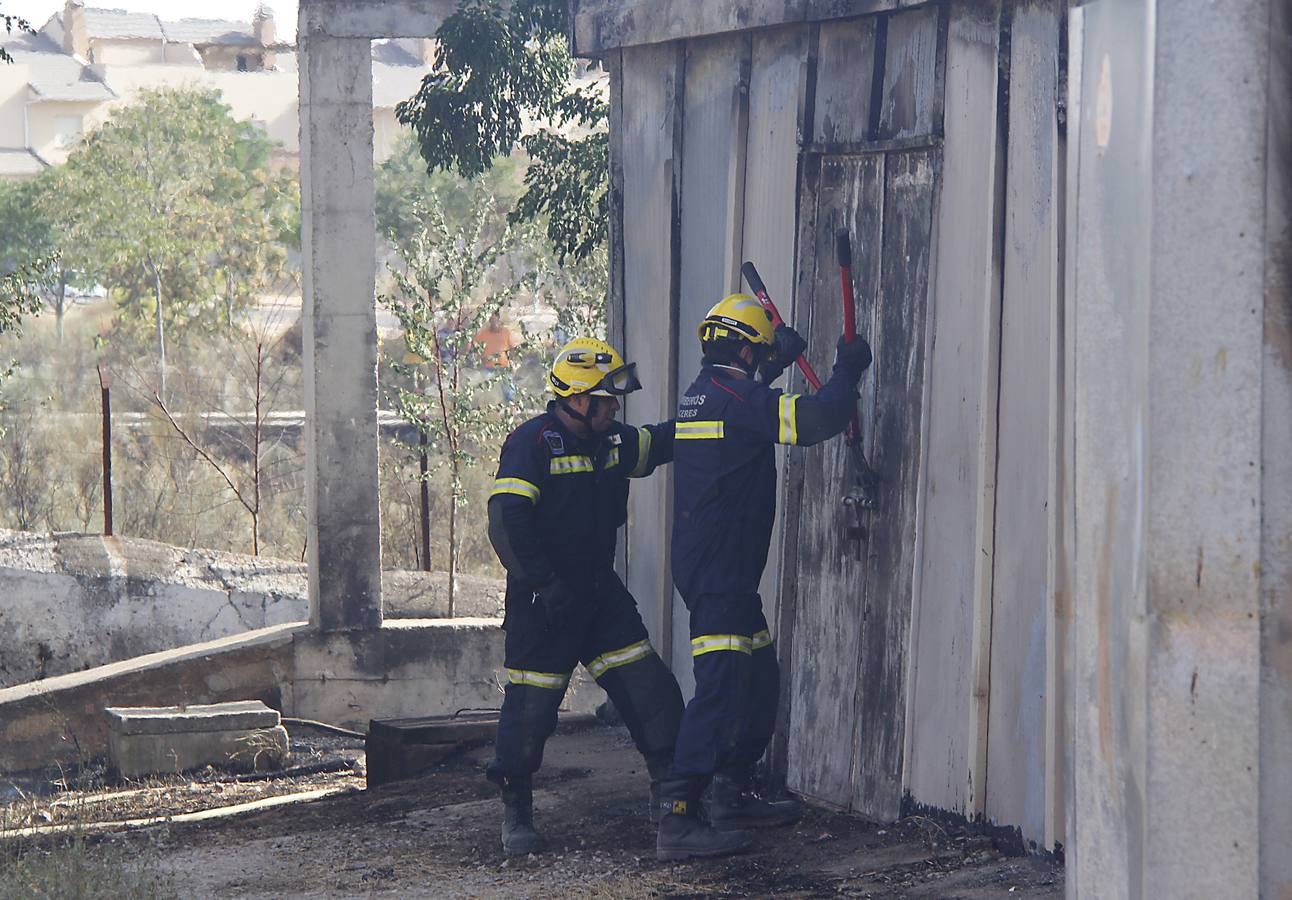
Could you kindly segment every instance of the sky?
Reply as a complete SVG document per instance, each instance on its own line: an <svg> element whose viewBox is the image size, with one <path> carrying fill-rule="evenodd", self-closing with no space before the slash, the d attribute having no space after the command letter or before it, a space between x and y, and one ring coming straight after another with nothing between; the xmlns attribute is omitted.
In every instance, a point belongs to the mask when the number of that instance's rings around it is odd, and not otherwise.
<svg viewBox="0 0 1292 900"><path fill-rule="evenodd" d="M128 11L154 13L165 19L176 19L189 17L227 19L249 21L257 6L257 0L86 0L86 7L124 9ZM54 13L63 10L63 0L0 0L0 11L25 18L38 30ZM297 0L267 0L266 5L273 10L279 39L291 39L295 32L297 9Z"/></svg>

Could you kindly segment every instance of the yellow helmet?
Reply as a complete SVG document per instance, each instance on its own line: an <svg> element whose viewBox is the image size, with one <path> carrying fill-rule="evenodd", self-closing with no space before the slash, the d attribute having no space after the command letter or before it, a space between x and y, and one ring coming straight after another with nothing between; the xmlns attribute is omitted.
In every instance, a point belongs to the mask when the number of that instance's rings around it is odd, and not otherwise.
<svg viewBox="0 0 1292 900"><path fill-rule="evenodd" d="M549 376L550 387L558 397L566 398L585 393L597 396L621 396L641 388L635 372L635 363L626 364L621 356L610 344L595 338L578 337L565 344L558 353Z"/></svg>
<svg viewBox="0 0 1292 900"><path fill-rule="evenodd" d="M701 343L724 340L736 340L769 347L773 344L773 326L770 314L756 298L744 293L734 293L725 297L711 308L698 327L697 332Z"/></svg>

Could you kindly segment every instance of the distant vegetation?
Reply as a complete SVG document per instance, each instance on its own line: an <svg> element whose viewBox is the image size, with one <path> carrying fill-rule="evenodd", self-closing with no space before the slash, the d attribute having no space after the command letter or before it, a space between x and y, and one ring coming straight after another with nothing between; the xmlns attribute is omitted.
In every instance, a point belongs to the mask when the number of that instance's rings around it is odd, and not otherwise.
<svg viewBox="0 0 1292 900"><path fill-rule="evenodd" d="M281 416L302 410L298 188L295 173L270 166L272 146L257 129L233 120L216 92L161 89L118 111L73 152L67 163L29 182L0 184L0 356L18 366L0 389L0 527L96 532L102 525L100 368L112 381L115 532L172 543L300 559L305 550L303 430ZM530 159L521 151L473 177L428 169L411 134L377 171L378 253L387 259L375 288L398 328L383 334L379 372L384 406L408 424L383 431L381 486L384 561L388 566L420 567L420 443L425 433L434 568L496 573L482 515L500 440L515 422L541 408L545 367L554 342L580 331L604 332L606 265L604 245L570 257L551 242L548 218L540 210L518 218ZM504 314L518 345L507 372L483 368L474 334L494 311Z"/></svg>

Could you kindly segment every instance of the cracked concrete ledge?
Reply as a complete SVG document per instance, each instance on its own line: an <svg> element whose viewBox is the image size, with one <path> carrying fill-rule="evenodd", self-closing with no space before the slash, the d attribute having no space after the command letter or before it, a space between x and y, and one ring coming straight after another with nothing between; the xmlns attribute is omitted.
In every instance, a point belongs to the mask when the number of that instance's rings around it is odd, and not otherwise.
<svg viewBox="0 0 1292 900"><path fill-rule="evenodd" d="M147 540L68 533L34 533L0 530L0 584L7 601L0 609L0 688L157 651L308 618L305 564L198 549L185 549ZM389 570L381 577L387 618L435 618L447 616L448 574ZM488 577L461 575L457 578L456 612L470 616L500 616L504 582Z"/></svg>
<svg viewBox="0 0 1292 900"><path fill-rule="evenodd" d="M371 718L451 714L462 708L500 708L503 682L503 635L497 618L401 620L367 631L318 633L305 623L282 624L0 690L0 771L18 772L93 759L106 752L108 735L105 707L194 705L237 700L259 700L282 713L363 728ZM565 710L590 713L605 695L580 669L566 697Z"/></svg>

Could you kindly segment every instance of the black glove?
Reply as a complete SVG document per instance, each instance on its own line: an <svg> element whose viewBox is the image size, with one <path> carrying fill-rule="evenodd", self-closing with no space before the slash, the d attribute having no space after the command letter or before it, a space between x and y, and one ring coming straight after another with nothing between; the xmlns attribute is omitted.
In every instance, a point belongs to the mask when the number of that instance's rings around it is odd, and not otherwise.
<svg viewBox="0 0 1292 900"><path fill-rule="evenodd" d="M835 366L836 370L842 369L851 375L854 379L859 380L862 374L870 365L872 361L872 352L868 343L858 335L850 344L841 336L837 345L837 352Z"/></svg>
<svg viewBox="0 0 1292 900"><path fill-rule="evenodd" d="M568 622L576 615L579 605L579 595L558 577L534 592L536 601L540 604L548 625L555 627Z"/></svg>
<svg viewBox="0 0 1292 900"><path fill-rule="evenodd" d="M787 325L783 324L775 328L771 356L759 367L763 383L770 384L807 349L808 344L797 332Z"/></svg>

